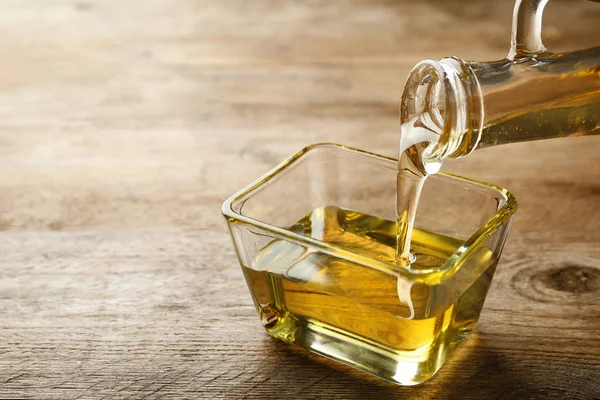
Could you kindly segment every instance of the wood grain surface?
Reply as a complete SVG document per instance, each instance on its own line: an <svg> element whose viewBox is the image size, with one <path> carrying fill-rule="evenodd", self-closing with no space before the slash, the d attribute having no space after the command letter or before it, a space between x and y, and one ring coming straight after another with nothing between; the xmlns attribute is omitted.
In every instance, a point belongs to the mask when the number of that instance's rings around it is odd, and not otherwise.
<svg viewBox="0 0 600 400"><path fill-rule="evenodd" d="M444 169L509 187L521 203L477 330L433 380L414 388L400 388L271 339L260 326L220 212L222 201L308 143L330 141L395 156L398 139L398 102L403 81L412 65L422 59L456 55L469 60L501 59L508 50L512 1L304 0L173 0L131 1L3 0L0 18L0 399L156 399L201 398L234 399L538 398L599 399L600 391L600 137L590 137L522 144L482 150L463 160L448 162ZM548 7L544 31L548 48L565 50L599 45L600 4L553 0Z"/></svg>

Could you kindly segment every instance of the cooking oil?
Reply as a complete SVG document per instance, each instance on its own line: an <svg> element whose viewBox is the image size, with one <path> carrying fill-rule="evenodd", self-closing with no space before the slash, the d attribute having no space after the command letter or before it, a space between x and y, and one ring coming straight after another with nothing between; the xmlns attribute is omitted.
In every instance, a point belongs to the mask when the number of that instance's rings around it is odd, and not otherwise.
<svg viewBox="0 0 600 400"><path fill-rule="evenodd" d="M452 351L475 326L493 275L497 261L490 250L481 247L474 261L482 265L463 280L469 285L453 297L455 282L448 288L432 283L416 283L402 274L396 262L397 231L395 222L333 206L328 206L315 209L292 226L291 231L314 238L332 246L328 254L288 240L273 240L259 251L253 265L244 265L243 270L265 329L273 336L394 382L408 385L417 384L430 378L441 366ZM433 269L441 267L462 244L461 240L413 228L411 249L413 258L410 269ZM361 263L361 258L374 259L389 268L370 268Z"/></svg>
<svg viewBox="0 0 600 400"><path fill-rule="evenodd" d="M403 267L410 267L414 256L411 252L411 237L420 195L427 178L431 174L437 173L441 166L441 161L428 160L425 155L431 145L437 141L442 128L439 113L429 112L424 113L405 122L401 125L400 144L400 152L398 162L396 206L396 265Z"/></svg>

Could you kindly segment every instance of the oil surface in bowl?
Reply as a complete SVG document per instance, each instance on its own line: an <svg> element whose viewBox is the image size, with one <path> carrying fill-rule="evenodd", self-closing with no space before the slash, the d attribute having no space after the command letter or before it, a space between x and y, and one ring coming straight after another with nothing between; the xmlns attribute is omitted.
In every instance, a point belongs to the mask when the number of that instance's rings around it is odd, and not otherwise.
<svg viewBox="0 0 600 400"><path fill-rule="evenodd" d="M273 336L391 381L405 385L418 384L430 378L442 365L452 351L475 326L491 281L497 261L490 250L481 247L471 259L478 267L454 280L430 282L413 282L399 271L396 262L396 223L332 206L316 209L293 225L290 230L332 244L336 249L333 256L289 241L274 240L260 250L253 266L243 266L244 273L265 328ZM462 241L441 235L413 229L411 249L416 258L410 269L429 269L441 266L461 246ZM385 263L389 268L371 268L360 263L365 257Z"/></svg>

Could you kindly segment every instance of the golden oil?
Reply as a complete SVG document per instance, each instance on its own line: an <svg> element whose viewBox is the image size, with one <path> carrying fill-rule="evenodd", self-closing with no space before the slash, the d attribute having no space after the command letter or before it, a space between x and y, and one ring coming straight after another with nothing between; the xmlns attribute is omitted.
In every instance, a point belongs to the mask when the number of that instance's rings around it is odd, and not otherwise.
<svg viewBox="0 0 600 400"><path fill-rule="evenodd" d="M434 285L415 284L398 272L396 261L396 223L334 206L316 208L289 229L330 244L335 248L332 255L285 240L274 240L260 250L252 266L244 265L243 270L265 329L273 336L394 382L408 385L421 383L431 377L441 366L452 351L475 326L493 275L497 261L488 249L482 249L474 260L482 264L477 276L473 276L467 289L452 297L452 287L439 290ZM442 266L463 242L446 236L413 229L411 249L414 259L410 269L430 269ZM361 256L389 264L389 270L370 268L360 262Z"/></svg>

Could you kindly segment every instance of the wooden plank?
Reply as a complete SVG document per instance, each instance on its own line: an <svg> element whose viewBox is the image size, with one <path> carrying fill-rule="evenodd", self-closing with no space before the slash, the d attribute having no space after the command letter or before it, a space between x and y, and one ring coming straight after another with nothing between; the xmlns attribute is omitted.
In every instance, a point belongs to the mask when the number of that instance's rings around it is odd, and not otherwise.
<svg viewBox="0 0 600 400"><path fill-rule="evenodd" d="M600 258L598 137L521 144L479 151L466 159L447 162L446 169L509 187L521 205L475 336L464 344L434 379L416 388L397 387L270 339L260 326L220 214L220 206L224 199L308 143L331 141L395 156L398 138L397 107L402 83L411 66L423 58L454 54L469 59L489 60L503 57L508 47L511 7L507 2L461 1L251 1L196 1L108 2L28 1L6 0L0 18L0 66L0 256L0 398L72 399L129 398L320 398L343 399L382 398L598 398L600 394ZM555 0L549 4L545 31L550 48L567 49L597 45L599 5Z"/></svg>

